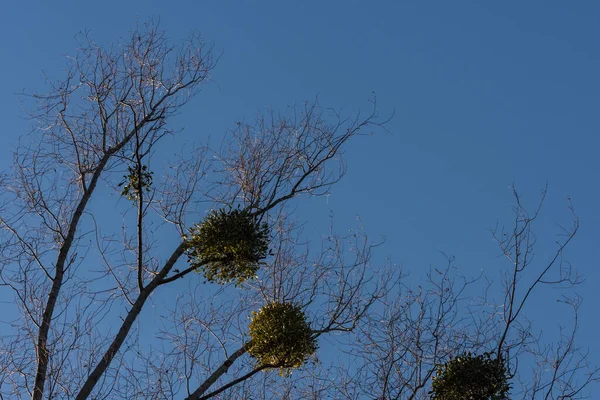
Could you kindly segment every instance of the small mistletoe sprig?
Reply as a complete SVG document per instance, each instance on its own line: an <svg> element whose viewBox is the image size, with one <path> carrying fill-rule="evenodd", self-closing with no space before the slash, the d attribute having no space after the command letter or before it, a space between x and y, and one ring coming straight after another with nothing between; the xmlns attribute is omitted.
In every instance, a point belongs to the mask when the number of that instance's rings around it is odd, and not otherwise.
<svg viewBox="0 0 600 400"><path fill-rule="evenodd" d="M149 192L152 184L153 172L149 171L146 165L142 165L141 168L141 174L138 174L138 171L137 167L128 166L128 174L123 175L124 180L118 184L119 187L124 186L120 195L127 197L128 200L136 201L139 197L140 182L141 184L141 189Z"/></svg>

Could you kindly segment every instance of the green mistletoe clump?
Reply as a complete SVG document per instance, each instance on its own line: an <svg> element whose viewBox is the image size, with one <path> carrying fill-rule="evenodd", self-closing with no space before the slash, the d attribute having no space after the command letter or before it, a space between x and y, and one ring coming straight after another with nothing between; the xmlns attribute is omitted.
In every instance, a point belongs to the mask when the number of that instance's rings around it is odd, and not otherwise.
<svg viewBox="0 0 600 400"><path fill-rule="evenodd" d="M467 352L437 366L436 376L433 377L431 398L435 400L508 400L508 394L510 387L508 374L505 362L501 359L493 358L489 352L477 356Z"/></svg>
<svg viewBox="0 0 600 400"><path fill-rule="evenodd" d="M281 369L279 374L284 375L287 370L300 367L317 349L317 344L306 316L300 306L289 303L280 303L272 302L267 304L258 312L253 312L253 317L249 327L251 343L248 353L258 361L259 365L266 365Z"/></svg>
<svg viewBox="0 0 600 400"><path fill-rule="evenodd" d="M123 176L124 180L118 184L123 187L121 194L123 196L130 200L136 201L139 197L139 193L140 189L149 192L152 184L153 172L149 171L146 165L142 165L139 172L137 167L128 166L128 174Z"/></svg>
<svg viewBox="0 0 600 400"><path fill-rule="evenodd" d="M251 278L255 277L261 262L267 255L270 232L267 224L258 222L249 211L237 209L229 210L222 209L213 211L208 215L202 223L196 225L190 229L190 234L185 238L189 264L202 272L208 281L220 283L228 283L234 281L240 284Z"/></svg>

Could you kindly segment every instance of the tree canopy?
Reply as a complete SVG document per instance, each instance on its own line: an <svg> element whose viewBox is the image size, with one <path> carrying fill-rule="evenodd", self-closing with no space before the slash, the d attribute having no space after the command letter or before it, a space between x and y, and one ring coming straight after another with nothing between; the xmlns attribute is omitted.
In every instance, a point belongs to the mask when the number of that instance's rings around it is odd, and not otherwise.
<svg viewBox="0 0 600 400"><path fill-rule="evenodd" d="M84 33L62 79L50 81L48 92L32 94L30 115L37 128L15 150L13 168L0 179L0 225L2 231L0 283L15 298L14 310L22 316L3 333L0 343L0 398L64 399L179 399L238 398L433 399L575 398L600 377L576 343L578 298L564 298L573 311L574 322L555 344L545 345L525 316L525 307L540 286L570 287L579 283L578 277L562 260L563 251L578 231L579 221L572 208L572 225L562 230L555 251L543 260L534 262L535 237L532 230L546 194L530 214L515 191L514 224L493 234L509 266L501 276L500 303L484 294L474 303L465 294L484 282L487 276L464 277L450 256L446 267L430 269L422 286L411 287L400 267L371 261L376 244L359 228L341 236L332 229L317 243L308 243L293 209L303 198L326 195L347 171L342 156L348 142L367 132L384 129L387 119L380 117L373 97L370 112L348 116L311 101L286 112L260 112L254 123L237 123L216 150L203 137L174 156L163 151L166 142L179 140L171 121L177 113L186 112L217 65L211 48L195 33L179 46L173 45L155 21L137 25L130 35L112 46L101 46ZM531 373L523 374L523 363L533 366Z"/></svg>

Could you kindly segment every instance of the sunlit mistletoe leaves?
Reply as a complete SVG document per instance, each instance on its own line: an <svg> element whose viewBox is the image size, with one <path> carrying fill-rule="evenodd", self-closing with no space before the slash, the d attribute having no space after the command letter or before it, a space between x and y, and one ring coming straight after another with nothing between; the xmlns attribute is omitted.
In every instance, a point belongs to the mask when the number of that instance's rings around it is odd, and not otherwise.
<svg viewBox="0 0 600 400"><path fill-rule="evenodd" d="M508 394L510 389L508 373L505 363L502 359L493 358L490 353L484 353L480 355L473 355L468 352L454 358L446 363L437 366L437 370L432 383L432 399L437 400L509 400Z"/></svg>
<svg viewBox="0 0 600 400"><path fill-rule="evenodd" d="M253 312L253 317L249 327L251 339L251 345L248 351L250 355L256 359L260 365L270 365L280 369L280 374L284 375L287 370L300 367L317 349L317 344L306 316L300 306L289 303L279 303L273 302L267 304L258 312Z"/></svg>
<svg viewBox="0 0 600 400"><path fill-rule="evenodd" d="M186 247L189 263L203 273L208 282L227 283L234 281L239 284L251 278L255 277L261 262L267 255L270 236L270 231L266 223L261 223L246 210L235 209L231 210L221 209L210 213L202 223L196 225L190 229L190 233L186 238Z"/></svg>
<svg viewBox="0 0 600 400"><path fill-rule="evenodd" d="M128 166L128 174L123 176L124 180L117 186L123 187L121 195L127 197L128 200L138 201L140 189L149 192L152 184L153 172L148 171L147 165L143 165L138 170L137 166Z"/></svg>

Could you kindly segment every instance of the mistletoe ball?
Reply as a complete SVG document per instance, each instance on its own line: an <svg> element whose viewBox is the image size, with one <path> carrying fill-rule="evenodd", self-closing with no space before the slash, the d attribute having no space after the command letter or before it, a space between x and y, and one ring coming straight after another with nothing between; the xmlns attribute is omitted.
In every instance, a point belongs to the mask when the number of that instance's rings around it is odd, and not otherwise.
<svg viewBox="0 0 600 400"><path fill-rule="evenodd" d="M300 306L290 303L281 303L273 302L267 304L258 312L253 312L253 317L249 327L251 339L251 345L248 352L253 357L262 365L270 366L274 368L280 368L282 374L285 369L299 368L311 356L317 351L317 344L305 314Z"/></svg>
<svg viewBox="0 0 600 400"><path fill-rule="evenodd" d="M269 242L270 231L267 224L259 222L249 211L237 209L229 210L222 209L213 211L208 215L202 223L196 225L190 229L190 233L186 238L186 247L189 263L203 273L208 282L227 283L235 281L239 284L256 276L261 261L266 258Z"/></svg>

